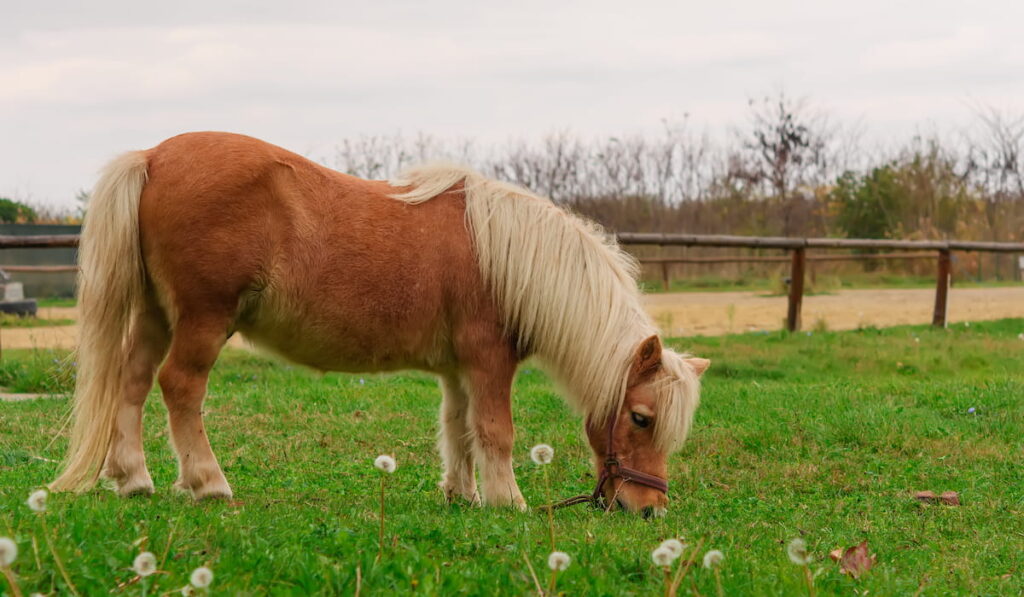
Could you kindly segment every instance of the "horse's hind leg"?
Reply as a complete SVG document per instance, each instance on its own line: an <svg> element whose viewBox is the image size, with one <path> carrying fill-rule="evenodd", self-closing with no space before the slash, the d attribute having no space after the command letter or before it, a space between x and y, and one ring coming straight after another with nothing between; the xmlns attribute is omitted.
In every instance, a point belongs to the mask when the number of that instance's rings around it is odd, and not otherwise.
<svg viewBox="0 0 1024 597"><path fill-rule="evenodd" d="M478 503L479 499L476 490L473 449L473 433L468 425L469 398L457 376L443 376L441 380L443 399L440 416L439 449L444 466L444 475L440 486L449 502L458 495L472 503Z"/></svg>
<svg viewBox="0 0 1024 597"><path fill-rule="evenodd" d="M126 381L123 395L117 412L112 442L105 463L103 476L114 481L118 493L125 496L137 494L152 494L154 486L146 466L142 443L142 420L144 404L151 388L156 370L166 354L170 338L164 313L153 301L148 301L147 306L136 315L131 329L126 362Z"/></svg>
<svg viewBox="0 0 1024 597"><path fill-rule="evenodd" d="M233 496L232 492L211 449L202 420L202 404L205 397L208 376L226 339L229 320L221 317L196 317L182 316L174 327L169 357L159 372L159 380L168 412L172 440L179 462L179 477L175 484L177 488L190 492L197 499Z"/></svg>

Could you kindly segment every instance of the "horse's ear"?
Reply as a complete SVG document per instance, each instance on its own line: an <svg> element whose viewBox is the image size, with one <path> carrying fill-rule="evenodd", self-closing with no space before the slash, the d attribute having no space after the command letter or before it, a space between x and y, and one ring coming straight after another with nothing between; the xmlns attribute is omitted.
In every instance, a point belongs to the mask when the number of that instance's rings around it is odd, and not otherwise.
<svg viewBox="0 0 1024 597"><path fill-rule="evenodd" d="M700 377L707 370L711 363L711 361L707 359L694 357L684 359L694 369L698 377Z"/></svg>
<svg viewBox="0 0 1024 597"><path fill-rule="evenodd" d="M656 372L661 367L662 351L662 345L658 335L652 335L641 342L634 356L629 376L628 385L632 386L644 381Z"/></svg>

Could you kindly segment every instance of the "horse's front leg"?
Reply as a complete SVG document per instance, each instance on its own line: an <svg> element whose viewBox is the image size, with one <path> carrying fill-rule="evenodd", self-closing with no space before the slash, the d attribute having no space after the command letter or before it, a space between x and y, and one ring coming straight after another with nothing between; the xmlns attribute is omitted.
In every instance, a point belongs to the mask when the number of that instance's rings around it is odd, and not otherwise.
<svg viewBox="0 0 1024 597"><path fill-rule="evenodd" d="M471 369L468 373L468 384L470 391L469 425L474 437L473 449L480 468L482 485L483 504L490 506L512 506L525 511L527 505L516 483L512 465L514 434L511 407L511 385L515 369L515 362L495 367L493 363L491 367Z"/></svg>
<svg viewBox="0 0 1024 597"><path fill-rule="evenodd" d="M459 497L477 505L480 500L476 487L473 447L473 433L468 423L469 398L457 375L446 375L441 378L443 397L440 416L440 425L438 446L444 466L444 473L440 486L449 502Z"/></svg>

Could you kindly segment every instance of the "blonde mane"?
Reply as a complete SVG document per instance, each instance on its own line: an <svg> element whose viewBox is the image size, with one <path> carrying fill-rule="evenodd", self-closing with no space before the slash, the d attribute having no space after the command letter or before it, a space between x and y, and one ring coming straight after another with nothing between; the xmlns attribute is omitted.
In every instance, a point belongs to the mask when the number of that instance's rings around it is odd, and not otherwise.
<svg viewBox="0 0 1024 597"><path fill-rule="evenodd" d="M628 370L640 341L658 332L642 306L636 281L637 263L595 224L562 210L551 202L517 186L488 179L470 169L449 165L432 165L412 169L390 184L411 189L392 198L414 204L428 201L461 182L465 195L467 225L472 232L479 266L504 317L506 329L524 354L535 355L566 389L571 404L587 416L601 422L618 411L625 394ZM670 452L684 441L698 402L699 384L695 370L673 351L663 350L662 369L655 381L660 403L654 431L656 445Z"/></svg>

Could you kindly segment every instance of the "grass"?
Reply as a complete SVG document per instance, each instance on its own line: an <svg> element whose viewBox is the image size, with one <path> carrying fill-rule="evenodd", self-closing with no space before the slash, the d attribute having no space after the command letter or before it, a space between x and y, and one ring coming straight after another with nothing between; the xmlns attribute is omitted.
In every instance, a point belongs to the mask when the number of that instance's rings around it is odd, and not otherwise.
<svg viewBox="0 0 1024 597"><path fill-rule="evenodd" d="M677 534L725 552L720 578L726 595L806 595L803 570L787 561L784 545L797 535L805 538L813 555L818 595L910 595L923 586L923 595L1016 595L1024 591L1024 469L1019 465L1024 454L1024 319L956 325L945 331L921 327L800 334L755 334L670 341L672 345L712 359L693 436L670 463L673 503L666 518L650 521L578 507L554 515L558 548L573 556L573 564L558 577L558 589L570 595L660 595L664 578L649 553L663 539ZM544 582L549 551L545 515L445 505L436 487L440 464L433 448L439 395L433 378L415 373L390 376L317 375L241 351L225 352L211 378L205 421L214 447L236 494L236 501L195 504L168 489L176 474L159 398L147 403L146 454L159 492L151 498L119 499L108 491L52 496L47 521L70 577L83 594L104 594L132 577L131 560L144 547L156 553L162 573L149 578L151 595L179 589L197 565L214 569L214 593L353 594L358 569L364 595L394 593L524 595L533 590L524 555ZM14 567L25 593L64 591L64 583L42 538L39 519L23 504L30 490L53 478L65 440L48 443L60 430L65 401L0 402L0 534L15 537L22 551ZM580 428L545 375L527 363L516 378L517 474L527 500L542 503L544 473L529 460L528 447L544 441L555 447L551 490L559 497L589 491L594 480ZM4 351L3 383L32 390L69 388L72 374L55 354ZM826 553L866 540L879 561L860 581L841 575ZM380 453L395 454L399 469L388 478L386 544L382 562L377 563L379 480L372 461ZM922 505L910 497L917 490L959 491L962 507ZM681 591L717 595L714 574L698 567L691 571ZM63 366L49 383L39 371Z"/></svg>
<svg viewBox="0 0 1024 597"><path fill-rule="evenodd" d="M0 328L28 328L47 327L71 325L75 323L73 319L64 318L52 319L33 317L21 317L16 315L6 314L0 314Z"/></svg>
<svg viewBox="0 0 1024 597"><path fill-rule="evenodd" d="M77 300L73 297L50 297L46 298L41 298L36 300L39 307L73 307L77 305Z"/></svg>

